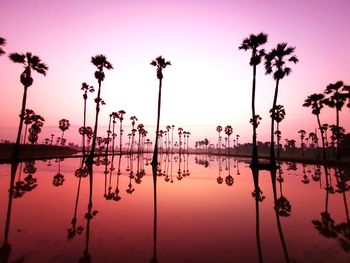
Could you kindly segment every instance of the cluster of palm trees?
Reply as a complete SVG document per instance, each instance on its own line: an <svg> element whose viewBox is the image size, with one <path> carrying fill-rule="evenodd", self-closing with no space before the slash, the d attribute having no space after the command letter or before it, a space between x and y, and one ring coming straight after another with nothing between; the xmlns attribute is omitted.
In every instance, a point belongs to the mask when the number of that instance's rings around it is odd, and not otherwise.
<svg viewBox="0 0 350 263"><path fill-rule="evenodd" d="M320 130L322 147L323 151L322 152L323 160L327 160L326 148L328 147L327 134L327 129L330 128L332 133L331 140L332 138L332 146L336 145L336 159L338 162L341 158L341 141L345 132L344 128L340 126L340 112L345 105L350 109L350 86L343 83L343 81L336 81L338 82L328 84L326 88L323 93L315 93L308 96L303 105L305 107L310 107L317 120L318 128ZM332 125L322 124L320 117L321 111L325 106L336 109L335 110L336 115L335 120L335 124ZM318 140L316 132L314 136L313 134L314 141Z"/></svg>
<svg viewBox="0 0 350 263"><path fill-rule="evenodd" d="M256 68L264 59L265 71L266 74L272 74L275 81L275 88L272 107L270 111L271 115L271 135L270 158L270 168L276 168L275 146L274 142L275 132L275 124L278 123L276 117L276 112L278 109L277 101L280 81L291 73L292 69L287 65L288 61L294 64L298 62L298 58L294 55L295 47L291 47L286 43L283 42L279 44L269 52L267 52L261 47L268 41L268 35L262 32L256 35L252 34L249 37L245 38L239 48L246 51L251 50L250 64L253 68L252 98L251 106L252 108L252 115L250 122L253 128L253 139L252 158L251 167L258 167L259 165L257 147L257 135L256 131L258 127L261 117L256 113L255 108L256 77Z"/></svg>

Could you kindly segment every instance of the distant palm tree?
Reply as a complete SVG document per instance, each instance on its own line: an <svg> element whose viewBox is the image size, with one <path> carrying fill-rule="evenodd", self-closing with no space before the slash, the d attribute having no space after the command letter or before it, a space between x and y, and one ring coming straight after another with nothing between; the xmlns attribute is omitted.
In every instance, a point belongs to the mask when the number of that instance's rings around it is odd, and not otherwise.
<svg viewBox="0 0 350 263"><path fill-rule="evenodd" d="M18 158L19 148L23 123L25 112L27 96L27 91L29 87L33 84L32 71L33 70L45 76L48 69L47 65L41 62L41 59L37 56L33 55L29 51L25 54L15 53L11 53L9 56L10 60L16 63L21 63L24 67L24 71L21 73L20 80L24 88L24 91L22 99L22 104L20 116L20 120L18 130L16 142L13 154L13 156L16 160Z"/></svg>
<svg viewBox="0 0 350 263"><path fill-rule="evenodd" d="M277 148L278 152L277 156L279 157L280 146L279 141L281 134L280 130L279 129L279 123L283 120L286 113L285 112L283 105L276 105L274 109L270 109L270 117L274 119L275 120L277 125L276 126L276 134L278 138Z"/></svg>
<svg viewBox="0 0 350 263"><path fill-rule="evenodd" d="M126 112L123 110L119 110L118 113L118 118L120 121L120 144L119 146L120 154L122 154L122 137L123 133L122 124L124 118L123 117L123 116Z"/></svg>
<svg viewBox="0 0 350 263"><path fill-rule="evenodd" d="M305 107L311 107L312 111L312 114L316 115L317 119L318 126L321 132L321 136L323 152L323 159L326 160L325 141L324 134L324 130L322 129L322 125L320 119L320 114L322 107L323 109L324 101L324 95L322 94L313 94L308 96L303 105Z"/></svg>
<svg viewBox="0 0 350 263"><path fill-rule="evenodd" d="M138 123L137 130L139 134L138 145L138 153L142 152L141 151L141 140L142 134L144 130L144 125L140 123L139 125Z"/></svg>
<svg viewBox="0 0 350 263"><path fill-rule="evenodd" d="M178 129L179 141L179 156L181 153L181 146L182 144L181 137L183 133L183 128L179 127Z"/></svg>
<svg viewBox="0 0 350 263"><path fill-rule="evenodd" d="M264 33L260 33L257 35L251 34L249 37L244 39L239 49L248 50L252 50L252 54L250 60L250 65L253 66L253 72L252 95L252 100L251 105L252 109L253 131L253 138L252 161L252 166L257 166L258 164L257 139L257 135L256 133L257 125L253 124L258 120L258 116L255 112L255 101L256 79L256 67L260 64L262 59L265 54L264 49L259 49L260 46L264 45L267 41L268 35Z"/></svg>
<svg viewBox="0 0 350 263"><path fill-rule="evenodd" d="M325 90L325 94L327 94L330 96L325 99L324 103L330 107L336 109L336 125L339 129L340 126L339 113L342 109L345 103L349 97L349 95L343 90L344 84L342 81L337 81L339 82L329 84ZM336 159L339 161L341 156L340 155L340 133L338 132L334 135L336 135L336 139L337 151Z"/></svg>
<svg viewBox="0 0 350 263"><path fill-rule="evenodd" d="M284 60L288 57L287 61L294 63L298 63L298 58L294 55L295 47L291 47L287 46L287 43L279 43L276 48L272 49L270 52L265 55L265 66L266 74L270 74L273 73L273 77L276 82L272 109L274 110L277 104L277 101L279 85L280 80L287 76L292 72L291 68L286 66L286 61ZM275 119L271 117L271 131L270 160L270 164L272 167L276 167L275 155L274 146L274 125Z"/></svg>
<svg viewBox="0 0 350 263"><path fill-rule="evenodd" d="M220 156L221 142L221 138L220 134L222 130L222 126L218 125L216 128L217 133L218 131L218 151L219 149L218 153Z"/></svg>
<svg viewBox="0 0 350 263"><path fill-rule="evenodd" d="M167 134L167 139L168 143L167 148L167 154L170 150L170 134L171 126L169 125L166 126Z"/></svg>
<svg viewBox="0 0 350 263"><path fill-rule="evenodd" d="M174 143L173 140L173 133L175 126L176 125L171 125L172 131L172 137L171 142L172 140L172 154L173 152Z"/></svg>
<svg viewBox="0 0 350 263"><path fill-rule="evenodd" d="M0 56L4 54L5 54L5 52L2 48L1 46L4 46L6 44L6 40L4 38L0 37Z"/></svg>
<svg viewBox="0 0 350 263"><path fill-rule="evenodd" d="M302 129L297 132L300 134L301 144L302 156L304 156L304 149L305 145L304 140L306 133L306 131Z"/></svg>
<svg viewBox="0 0 350 263"><path fill-rule="evenodd" d="M23 144L27 143L26 142L26 136L28 125L32 123L33 121L33 117L35 114L35 112L34 111L30 109L26 109L25 112L24 120L25 128L23 139Z"/></svg>
<svg viewBox="0 0 350 263"><path fill-rule="evenodd" d="M239 139L240 135L236 135L236 140L237 144L236 151L236 155L238 155Z"/></svg>
<svg viewBox="0 0 350 263"><path fill-rule="evenodd" d="M227 152L229 156L230 152L230 142L229 144L230 140L230 136L233 132L233 130L232 126L228 125L224 128L226 129L224 130L226 135L228 136L227 140L228 144L228 148L227 146L228 152Z"/></svg>
<svg viewBox="0 0 350 263"><path fill-rule="evenodd" d="M85 156L85 144L86 126L86 102L88 97L87 94L89 92L94 92L94 87L92 86L90 86L84 82L82 85L81 90L85 91L84 92L83 96L84 102L83 122L83 126L82 133L81 133L83 138L82 141L82 148L83 156Z"/></svg>
<svg viewBox="0 0 350 263"><path fill-rule="evenodd" d="M65 119L61 119L59 122L59 128L62 132L61 141L61 145L64 146L63 144L64 140L64 132L69 129L70 125L69 120Z"/></svg>
<svg viewBox="0 0 350 263"><path fill-rule="evenodd" d="M112 154L114 157L115 145L115 137L117 136L115 132L115 129L116 119L120 117L119 116L118 112L112 112L113 123L112 134Z"/></svg>
<svg viewBox="0 0 350 263"><path fill-rule="evenodd" d="M158 142L159 124L160 120L161 100L161 92L163 75L162 72L163 68L166 68L166 66L171 65L170 61L165 61L165 59L160 56L154 60L150 63L151 65L156 67L157 77L159 80L158 100L158 101L157 121L155 143L152 161L151 163L153 167L156 167L158 163Z"/></svg>
<svg viewBox="0 0 350 263"><path fill-rule="evenodd" d="M136 130L135 127L136 121L138 121L137 117L135 116L131 116L130 119L132 122L132 128L131 133L132 131L131 135L132 133L131 141L130 152L132 152L134 143Z"/></svg>
<svg viewBox="0 0 350 263"><path fill-rule="evenodd" d="M95 125L94 126L93 136L91 150L90 154L87 160L87 163L92 164L93 162L93 158L96 146L97 131L98 123L98 119L100 108L100 103L102 103L101 94L101 86L102 82L105 78L104 69L109 69L107 70L113 69L113 68L112 64L108 61L107 60L106 56L102 55L97 55L91 58L91 63L95 66L97 67L97 71L95 71L95 77L98 81L98 89L97 98L95 99L96 105Z"/></svg>

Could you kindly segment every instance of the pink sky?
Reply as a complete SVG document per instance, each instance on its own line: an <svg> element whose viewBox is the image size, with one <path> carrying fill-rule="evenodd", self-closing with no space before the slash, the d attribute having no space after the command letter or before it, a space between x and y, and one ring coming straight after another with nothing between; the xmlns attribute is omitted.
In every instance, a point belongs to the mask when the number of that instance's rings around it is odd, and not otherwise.
<svg viewBox="0 0 350 263"><path fill-rule="evenodd" d="M66 117L75 126L66 132L68 140L75 140L77 129L82 123L83 102L80 88L82 81L98 87L94 75L95 68L90 62L91 55L105 54L114 67L106 76L102 89L102 97L108 104L101 109L100 126L107 126L109 113L122 109L126 111L126 121L134 114L148 129L153 140L156 110L158 81L156 77L155 68L149 65L150 61L161 54L173 64L164 70L161 123L163 127L169 124L180 126L192 133L192 142L206 137L216 144L215 126L232 125L235 134L240 134L242 143L251 141L250 110L252 69L249 65L249 52L238 51L238 47L244 38L253 33L265 32L269 34L268 51L282 40L295 47L300 62L294 66L292 74L281 81L278 103L284 105L287 115L281 124L282 138L296 139L298 130L314 131L316 121L310 110L302 107L303 102L309 94L322 92L329 83L341 80L350 85L349 37L350 33L350 6L347 0L323 1L197 1L193 0L179 1L39 1L1 0L0 5L0 36L7 40L5 52L32 52L40 57L49 67L47 77L34 73L34 84L29 90L27 106L47 119L40 139L53 132L59 135L58 120ZM23 88L19 81L21 66L10 62L7 56L0 56L0 63L0 139L15 140ZM271 76L265 76L262 64L258 69L256 107L263 120L258 129L258 140L269 140L270 119L268 112L272 105L274 82ZM341 123L349 133L350 127L349 108L341 112ZM334 123L335 112L326 109L321 116L323 122ZM94 109L92 95L89 99L88 125L93 126ZM104 127L99 135L103 136L106 132Z"/></svg>

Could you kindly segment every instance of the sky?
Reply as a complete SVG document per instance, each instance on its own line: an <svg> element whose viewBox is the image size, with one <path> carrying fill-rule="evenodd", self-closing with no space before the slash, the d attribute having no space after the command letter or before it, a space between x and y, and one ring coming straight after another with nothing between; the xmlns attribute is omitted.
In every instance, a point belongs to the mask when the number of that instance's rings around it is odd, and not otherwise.
<svg viewBox="0 0 350 263"><path fill-rule="evenodd" d="M23 69L21 65L11 62L6 55L12 52L31 52L41 58L49 67L46 77L33 73L34 81L28 92L27 106L46 119L39 141L53 133L59 137L58 121L63 118L70 119L71 126L64 136L70 141L80 143L77 131L83 120L83 104L81 83L85 82L97 88L97 82L94 76L95 68L90 62L92 56L103 53L115 68L107 72L102 87L101 97L107 102L100 112L98 136L105 136L110 112L126 110L125 124L130 125L129 117L135 115L144 124L153 140L157 115L158 81L155 68L149 64L160 54L173 64L165 68L162 92L161 128L171 124L191 132L191 142L208 138L214 145L217 140L216 126L232 125L234 135L239 134L241 142L251 142L252 130L249 120L251 116L251 95L252 69L249 65L250 53L238 49L243 39L254 33L266 32L269 36L265 48L268 52L280 42L285 42L294 47L299 63L292 66L292 74L281 80L277 103L285 106L286 116L280 125L283 139L297 139L299 130L314 131L317 126L316 119L309 109L301 106L309 94L323 92L328 84L341 80L350 85L350 15L350 3L346 0L325 1L321 0L296 1L252 0L211 1L205 0L168 1L152 0L145 1L91 0L61 1L31 0L1 0L0 5L0 34L7 42L3 49L8 53L0 57L0 139L15 140L23 91L19 76ZM275 83L271 75L265 75L262 63L257 70L256 112L263 118L258 129L258 141L269 141L270 124L269 110L272 106ZM95 94L88 94L88 125L93 127ZM324 109L320 121L334 125L335 110ZM341 125L349 132L350 128L349 109L344 109L340 116Z"/></svg>

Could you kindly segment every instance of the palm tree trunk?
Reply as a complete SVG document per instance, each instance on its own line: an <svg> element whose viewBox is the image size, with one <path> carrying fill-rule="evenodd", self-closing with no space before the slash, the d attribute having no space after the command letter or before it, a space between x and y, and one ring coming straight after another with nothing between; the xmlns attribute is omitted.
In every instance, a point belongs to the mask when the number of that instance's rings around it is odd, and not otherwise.
<svg viewBox="0 0 350 263"><path fill-rule="evenodd" d="M275 121L274 116L272 113L271 120L271 137L270 154L270 163L271 167L276 167L276 162L274 144L274 123ZM278 92L279 82L279 78L277 78L276 81L276 83L274 97L272 110L274 111L275 108L277 103Z"/></svg>
<svg viewBox="0 0 350 263"><path fill-rule="evenodd" d="M122 119L120 122L120 145L119 148L120 146L119 152L120 150L120 154L122 154Z"/></svg>
<svg viewBox="0 0 350 263"><path fill-rule="evenodd" d="M340 110L336 109L336 118L337 134L337 153L336 157L337 161L340 161L340 131L339 127L340 129L339 124L339 111Z"/></svg>
<svg viewBox="0 0 350 263"><path fill-rule="evenodd" d="M93 158L96 146L97 131L98 123L98 119L100 108L99 103L100 105L100 96L101 86L101 82L99 79L98 84L99 85L98 92L96 106L95 124L94 126L93 139L90 154L88 158L87 157L87 162L90 162L92 165L93 159Z"/></svg>
<svg viewBox="0 0 350 263"><path fill-rule="evenodd" d="M319 114L315 115L317 116L317 120L321 134L322 148L323 160L326 161L326 155L325 142L324 135L322 127L319 116Z"/></svg>
<svg viewBox="0 0 350 263"><path fill-rule="evenodd" d="M84 99L84 115L83 119L84 117L83 124L84 130L83 135L83 139L82 148L83 156L85 156L85 136L86 120L86 99Z"/></svg>
<svg viewBox="0 0 350 263"><path fill-rule="evenodd" d="M252 141L253 139L252 154L252 166L256 167L257 165L258 167L258 158L257 145L257 141L256 126L254 122L253 122L253 136ZM256 82L256 67L254 64L253 69L253 74L252 93L252 100L251 104L252 110L252 120L254 121L256 113L255 112L255 100Z"/></svg>
<svg viewBox="0 0 350 263"><path fill-rule="evenodd" d="M108 154L109 146L110 133L111 133L110 129L112 116L110 115L108 130L107 142L105 155L107 159Z"/></svg>
<svg viewBox="0 0 350 263"><path fill-rule="evenodd" d="M160 118L161 100L161 94L162 80L160 77L159 82L159 86L158 103L158 110L157 119L156 134L155 145L151 165L156 167L158 162L158 140L159 126Z"/></svg>
<svg viewBox="0 0 350 263"><path fill-rule="evenodd" d="M25 125L25 130L23 138L23 144L27 143L26 142L26 140L27 128L28 124Z"/></svg>
<svg viewBox="0 0 350 263"><path fill-rule="evenodd" d="M21 110L19 127L18 129L16 142L15 147L13 153L13 159L17 159L19 154L19 150L21 135L23 124L23 120L25 112L26 102L27 96L27 92L28 86L24 86L24 91L22 99L22 106Z"/></svg>

